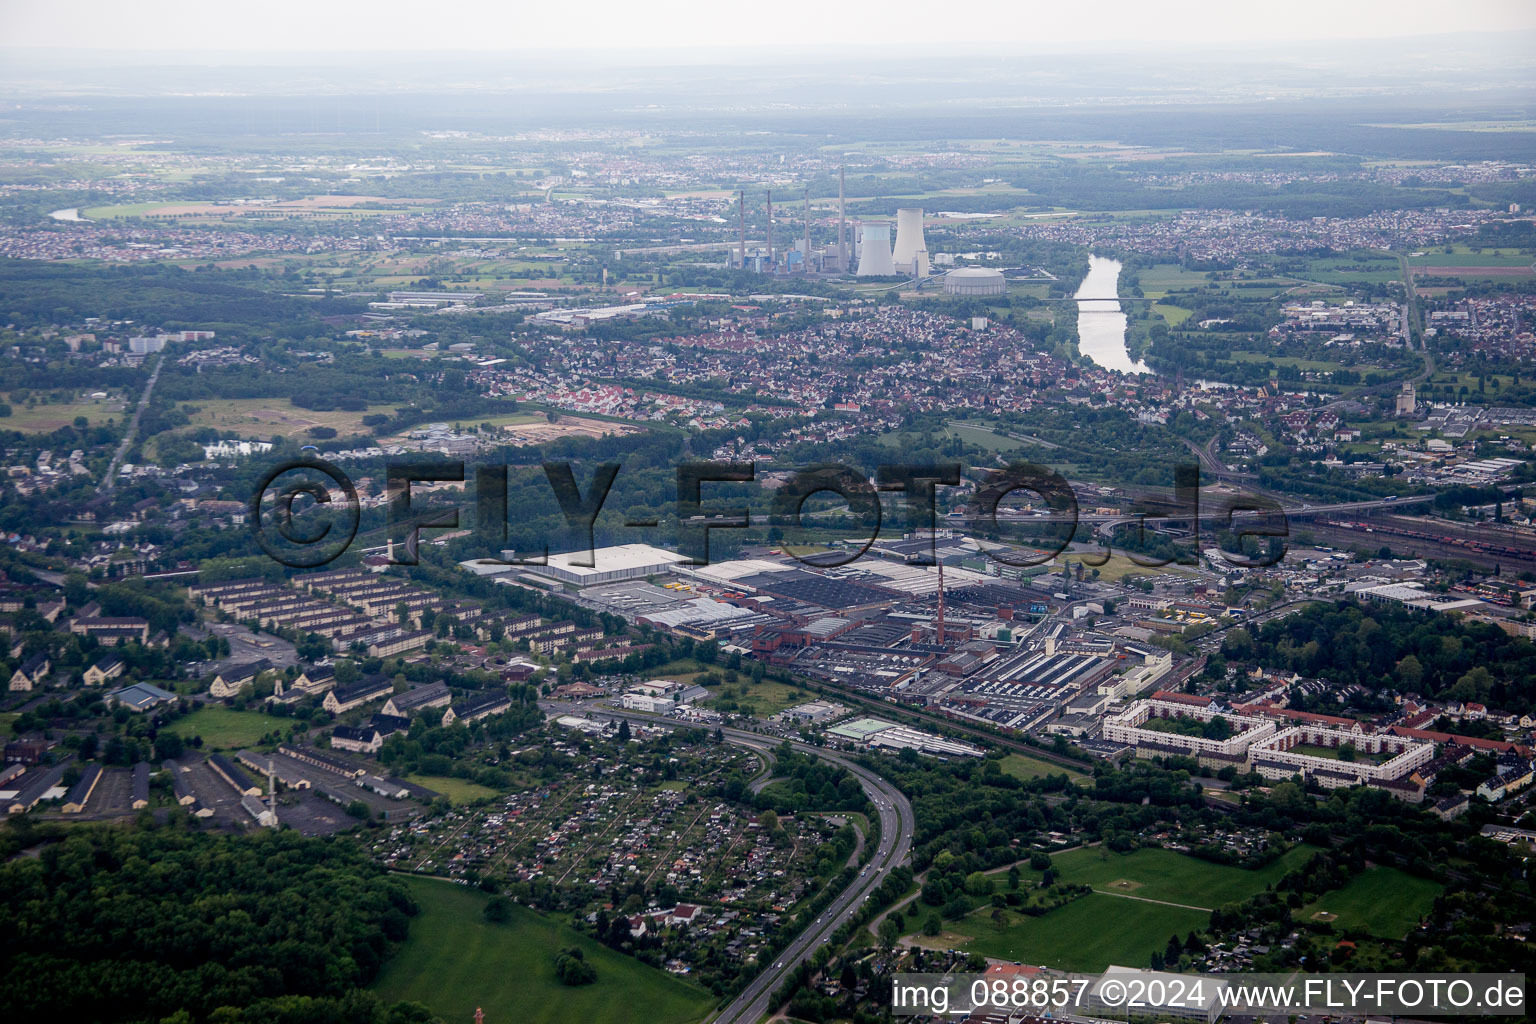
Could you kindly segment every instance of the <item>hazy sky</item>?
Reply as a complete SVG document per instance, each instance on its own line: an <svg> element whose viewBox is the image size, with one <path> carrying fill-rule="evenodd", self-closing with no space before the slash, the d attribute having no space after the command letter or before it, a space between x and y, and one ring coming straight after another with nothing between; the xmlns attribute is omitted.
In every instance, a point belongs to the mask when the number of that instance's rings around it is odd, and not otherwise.
<svg viewBox="0 0 1536 1024"><path fill-rule="evenodd" d="M271 0L244 4L221 0L0 0L0 46L153 51L359 51L619 49L634 52L749 46L883 45L997 48L1001 45L1027 50L1107 48L1261 46L1267 42L1422 36L1440 32L1536 30L1536 3L1526 0L1291 0L1277 5L1248 0L1090 0L1086 3L1030 0L969 0L954 4L897 0L773 0L769 2L662 0L527 3L520 0Z"/></svg>

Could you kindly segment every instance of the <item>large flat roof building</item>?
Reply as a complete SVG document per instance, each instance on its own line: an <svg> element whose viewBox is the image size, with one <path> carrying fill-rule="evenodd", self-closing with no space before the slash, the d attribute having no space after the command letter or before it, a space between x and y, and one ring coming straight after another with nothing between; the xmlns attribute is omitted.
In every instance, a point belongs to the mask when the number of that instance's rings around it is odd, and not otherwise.
<svg viewBox="0 0 1536 1024"><path fill-rule="evenodd" d="M686 556L645 544L637 543L549 555L547 564L527 566L529 572L583 587L658 574L669 570L672 566L687 560ZM502 558L515 558L515 552L503 552ZM590 566L576 563L592 561Z"/></svg>

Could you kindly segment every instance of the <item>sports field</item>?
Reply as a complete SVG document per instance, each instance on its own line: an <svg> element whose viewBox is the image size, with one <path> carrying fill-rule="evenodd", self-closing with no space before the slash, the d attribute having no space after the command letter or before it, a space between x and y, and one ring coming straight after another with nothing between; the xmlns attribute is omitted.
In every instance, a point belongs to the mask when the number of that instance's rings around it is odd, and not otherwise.
<svg viewBox="0 0 1536 1024"><path fill-rule="evenodd" d="M284 731L293 723L294 719L279 719L254 711L237 711L226 707L209 705L199 709L172 724L169 730L187 739L201 735L206 748L223 750L238 749L256 744L261 737L275 730Z"/></svg>
<svg viewBox="0 0 1536 1024"><path fill-rule="evenodd" d="M975 911L964 920L948 926L951 930L973 936L964 949L991 957L1066 970L1094 972L1114 964L1139 967L1147 965L1152 952L1164 949L1171 934L1182 937L1209 925L1209 914L1095 893L1037 918L1008 912L1000 929L992 920L990 907Z"/></svg>
<svg viewBox="0 0 1536 1024"><path fill-rule="evenodd" d="M1053 866L1063 882L1085 884L1099 891L1188 906L1207 911L1226 903L1237 902L1257 893L1306 861L1316 850L1301 844L1261 869L1252 870L1209 862L1195 857L1158 848L1142 848L1127 854L1115 854L1103 846L1085 847L1053 855ZM1025 878L1038 882L1039 872L1023 871Z"/></svg>
<svg viewBox="0 0 1536 1024"><path fill-rule="evenodd" d="M1315 849L1299 845L1263 869L1253 870L1215 864L1175 852L1150 847L1119 855L1101 847L1087 847L1052 855L1053 865L1063 882L1089 885L1096 892L1037 918L1006 911L1002 923L994 922L990 906L978 909L957 922L946 922L946 933L964 941L963 948L989 956L1069 970L1097 971L1111 964L1145 966L1152 952L1162 950L1171 934L1181 937L1208 926L1210 909L1254 895L1311 856ZM1021 870L1026 885L1038 883L1040 872Z"/></svg>
<svg viewBox="0 0 1536 1024"><path fill-rule="evenodd" d="M559 923L520 906L513 906L511 922L491 925L481 916L487 895L450 882L412 877L405 881L423 910L411 923L407 940L386 964L371 987L384 999L418 1001L447 1021L470 1021L481 1007L487 1021L550 1024L580 1021L590 1024L624 1024L638 1019L635 1010L643 1006L646 1024L685 1024L702 1019L714 1001L706 991L609 949ZM554 956L561 947L578 946L596 969L597 981L587 986L565 987L554 976Z"/></svg>
<svg viewBox="0 0 1536 1024"><path fill-rule="evenodd" d="M1438 883L1411 875L1391 867L1372 867L1361 873L1342 888L1325 894L1315 902L1295 912L1295 919L1301 922L1331 922L1338 933L1361 929L1380 938L1401 939L1432 909L1433 901L1443 888Z"/></svg>

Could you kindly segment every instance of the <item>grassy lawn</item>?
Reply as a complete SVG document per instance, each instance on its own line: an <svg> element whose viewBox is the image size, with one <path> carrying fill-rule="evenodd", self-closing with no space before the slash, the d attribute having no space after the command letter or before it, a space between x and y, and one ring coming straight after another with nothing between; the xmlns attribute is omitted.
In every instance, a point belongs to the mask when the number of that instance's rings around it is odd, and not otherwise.
<svg viewBox="0 0 1536 1024"><path fill-rule="evenodd" d="M1003 772L1024 781L1056 774L1066 774L1075 782L1083 781L1086 777L1080 773L1050 762L1016 753L1010 753L1001 760L1000 765Z"/></svg>
<svg viewBox="0 0 1536 1024"><path fill-rule="evenodd" d="M950 435L961 439L993 453L1018 449L1021 445L1020 441L998 433L985 425L960 421L949 421L946 432Z"/></svg>
<svg viewBox="0 0 1536 1024"><path fill-rule="evenodd" d="M458 805L469 803L482 798L499 795L498 791L489 787L455 777L417 774L406 776L406 780L426 787L447 796L453 804Z"/></svg>
<svg viewBox="0 0 1536 1024"><path fill-rule="evenodd" d="M1096 564L1103 556L1100 549L1094 552L1063 552L1051 564L1051 572L1060 573L1060 562L1074 563L1085 560L1085 571L1091 576L1095 568L1099 570L1099 579L1114 582L1127 577L1144 576L1154 576L1160 574L1188 574L1192 569L1172 563L1164 566L1154 567L1139 565L1126 555L1114 554L1102 565Z"/></svg>
<svg viewBox="0 0 1536 1024"><path fill-rule="evenodd" d="M765 681L755 684L746 679L734 684L725 684L716 690L717 696L704 703L718 708L727 690L733 692L738 711L763 718L767 718L788 708L815 698L815 694L801 688L774 681Z"/></svg>
<svg viewBox="0 0 1536 1024"><path fill-rule="evenodd" d="M97 400L82 398L66 403L40 403L29 409L25 403L14 402L8 395L5 401L12 405L11 415L0 419L0 429L16 430L25 433L40 433L51 432L72 424L77 417L84 416L92 426L104 424L110 419L121 419L124 414L124 404L121 398Z"/></svg>
<svg viewBox="0 0 1536 1024"><path fill-rule="evenodd" d="M613 951L555 921L516 905L507 924L488 924L481 912L487 896L464 887L432 879L412 878L405 881L423 910L411 923L408 939L386 964L371 987L387 1000L420 1001L445 1020L470 1021L477 1007L484 1009L488 1020L540 1024L582 1021L591 1024L622 1024L637 1019L635 1009L643 1006L646 1024L684 1024L702 1019L715 1000L701 989ZM597 982L587 986L565 987L554 976L553 960L558 949L575 945L596 968Z"/></svg>
<svg viewBox="0 0 1536 1024"><path fill-rule="evenodd" d="M256 711L237 711L221 706L207 705L172 724L171 730L186 739L196 736L203 737L205 748L225 750L249 747L273 730L285 730L294 720L273 718Z"/></svg>
<svg viewBox="0 0 1536 1024"><path fill-rule="evenodd" d="M1176 328L1180 326L1193 315L1193 311L1179 306L1161 303L1155 303L1151 308L1154 313L1161 316L1166 322L1170 328Z"/></svg>
<svg viewBox="0 0 1536 1024"><path fill-rule="evenodd" d="M1372 867L1363 872L1342 888L1325 894L1314 903L1295 912L1295 918L1301 922L1330 921L1338 932L1362 930L1380 938L1401 939L1431 910L1434 899L1443 890L1440 884L1388 867Z"/></svg>
<svg viewBox="0 0 1536 1024"><path fill-rule="evenodd" d="M971 937L963 948L992 957L1067 970L1098 972L1113 964L1144 967L1154 951L1162 951L1171 935L1184 936L1209 924L1209 914L1094 893L1037 918L1006 912L1001 928L991 920L991 908L975 911L964 920L948 925L951 930Z"/></svg>

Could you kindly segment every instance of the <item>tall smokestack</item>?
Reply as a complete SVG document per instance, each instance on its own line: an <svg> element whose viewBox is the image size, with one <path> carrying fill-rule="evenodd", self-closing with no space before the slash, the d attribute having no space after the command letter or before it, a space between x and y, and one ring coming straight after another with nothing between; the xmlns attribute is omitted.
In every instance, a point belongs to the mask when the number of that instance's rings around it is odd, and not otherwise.
<svg viewBox="0 0 1536 1024"><path fill-rule="evenodd" d="M771 189L767 193L767 235L768 263L771 268L774 264L774 258L775 254L774 250L773 231L773 210L771 194Z"/></svg>
<svg viewBox="0 0 1536 1024"><path fill-rule="evenodd" d="M941 557L938 561L938 584L937 627L936 631L939 644L943 645L945 638L944 609L944 590L943 561Z"/></svg>
<svg viewBox="0 0 1536 1024"><path fill-rule="evenodd" d="M811 254L809 232L810 218L808 192L808 187L803 190L804 221L803 234L803 253L802 272L809 275L810 271L810 258Z"/></svg>
<svg viewBox="0 0 1536 1024"><path fill-rule="evenodd" d="M839 173L838 240L837 254L839 271L847 272L849 261L846 245L845 176L845 167L840 167Z"/></svg>
<svg viewBox="0 0 1536 1024"><path fill-rule="evenodd" d="M739 220L740 230L738 267L745 268L746 244L745 209L745 190L740 190L739 195Z"/></svg>

